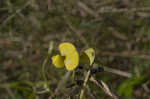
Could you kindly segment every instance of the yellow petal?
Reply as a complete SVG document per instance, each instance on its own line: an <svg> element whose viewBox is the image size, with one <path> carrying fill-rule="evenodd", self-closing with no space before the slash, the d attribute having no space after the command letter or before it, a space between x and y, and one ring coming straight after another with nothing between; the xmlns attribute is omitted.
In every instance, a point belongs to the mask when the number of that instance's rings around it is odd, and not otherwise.
<svg viewBox="0 0 150 99"><path fill-rule="evenodd" d="M94 63L95 56L95 52L93 48L89 48L87 49L82 53L80 57L80 61L87 64L92 65L93 61Z"/></svg>
<svg viewBox="0 0 150 99"><path fill-rule="evenodd" d="M66 56L66 57L64 62L67 70L72 70L76 69L79 63L79 55L77 51L76 51L71 54Z"/></svg>
<svg viewBox="0 0 150 99"><path fill-rule="evenodd" d="M62 42L59 46L59 50L62 56L68 55L74 52L75 50L76 52L76 49L74 45L68 42L64 42L63 44Z"/></svg>
<svg viewBox="0 0 150 99"><path fill-rule="evenodd" d="M55 67L60 68L64 67L65 66L64 63L64 57L59 55L56 55L52 57L52 63L53 63Z"/></svg>

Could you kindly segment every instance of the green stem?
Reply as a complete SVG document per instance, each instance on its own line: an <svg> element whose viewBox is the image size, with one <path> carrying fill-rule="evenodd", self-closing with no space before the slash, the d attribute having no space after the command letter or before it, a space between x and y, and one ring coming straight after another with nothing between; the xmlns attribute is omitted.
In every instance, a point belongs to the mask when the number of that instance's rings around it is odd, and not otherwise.
<svg viewBox="0 0 150 99"><path fill-rule="evenodd" d="M42 75L44 80L46 84L46 87L48 87L48 92L49 90L50 94L54 94L53 93L48 86L48 81L46 75L46 70L45 69L48 62L50 58L53 48L53 42L51 40L48 51L48 55L45 59L42 65Z"/></svg>
<svg viewBox="0 0 150 99"><path fill-rule="evenodd" d="M46 74L45 71L46 73L45 67L46 69L46 64L47 64L50 57L48 56L47 56L43 63L42 68L42 75L45 82L49 82L47 80Z"/></svg>
<svg viewBox="0 0 150 99"><path fill-rule="evenodd" d="M80 99L83 99L83 96L85 91L86 85L90 76L90 72L91 72L89 69L88 71L85 78L83 86L83 90L82 88L80 95Z"/></svg>

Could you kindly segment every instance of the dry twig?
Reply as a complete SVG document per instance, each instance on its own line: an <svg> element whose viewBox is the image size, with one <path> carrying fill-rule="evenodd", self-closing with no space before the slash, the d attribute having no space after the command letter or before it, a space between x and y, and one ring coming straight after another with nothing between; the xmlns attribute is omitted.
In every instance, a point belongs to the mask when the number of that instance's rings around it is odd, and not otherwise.
<svg viewBox="0 0 150 99"><path fill-rule="evenodd" d="M97 11L99 14L104 13L116 13L129 12L139 12L150 11L150 7L136 8L130 8L132 9L124 8L120 9L111 7L103 7L101 8Z"/></svg>
<svg viewBox="0 0 150 99"><path fill-rule="evenodd" d="M103 81L97 82L99 81L95 80L93 76L91 78L90 76L90 81L91 81L104 90L105 93L114 99L118 99L118 98L115 94L111 92L107 84L106 85Z"/></svg>
<svg viewBox="0 0 150 99"><path fill-rule="evenodd" d="M2 23L1 27L5 26L7 23L19 13L23 10L30 5L32 0L28 1L22 8L16 10L15 13L11 14L13 15L8 16L8 18L2 22Z"/></svg>
<svg viewBox="0 0 150 99"><path fill-rule="evenodd" d="M56 89L55 90L54 94L52 95L54 96L51 96L47 99L52 99L59 94L59 91L64 85L67 81L70 75L71 75L71 71L68 71L62 78L59 82Z"/></svg>
<svg viewBox="0 0 150 99"><path fill-rule="evenodd" d="M89 14L95 17L96 19L98 16L98 14L87 6L87 5L80 1L79 0L78 5L79 7Z"/></svg>
<svg viewBox="0 0 150 99"><path fill-rule="evenodd" d="M150 55L142 54L140 54L134 51L130 51L129 53L129 51L119 52L115 52L103 51L99 51L101 50L97 51L97 54L101 53L100 54L102 55L109 56L113 56L117 57L115 56L124 57L133 58L134 57L143 59L148 60L150 60Z"/></svg>
<svg viewBox="0 0 150 99"><path fill-rule="evenodd" d="M114 74L115 74L125 77L129 78L132 77L132 74L127 72L122 71L115 69L109 68L105 66L104 68L103 66L104 70L104 71L113 73Z"/></svg>

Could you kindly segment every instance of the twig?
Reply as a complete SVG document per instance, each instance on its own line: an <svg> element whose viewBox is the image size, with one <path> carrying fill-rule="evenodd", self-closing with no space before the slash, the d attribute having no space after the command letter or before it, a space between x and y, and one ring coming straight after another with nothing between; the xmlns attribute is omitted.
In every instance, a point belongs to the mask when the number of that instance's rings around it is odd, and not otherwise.
<svg viewBox="0 0 150 99"><path fill-rule="evenodd" d="M87 6L87 5L80 1L79 0L78 5L80 8L81 8L89 14L95 17L98 17L98 14Z"/></svg>
<svg viewBox="0 0 150 99"><path fill-rule="evenodd" d="M8 93L12 99L16 99L14 94L10 88L8 87L6 87L6 89Z"/></svg>
<svg viewBox="0 0 150 99"><path fill-rule="evenodd" d="M107 66L101 66L95 63L94 64L95 66L93 67L98 67L99 66L104 69L104 71L112 73L118 75L129 78L132 77L132 74L128 72L126 72L119 70L111 68Z"/></svg>
<svg viewBox="0 0 150 99"><path fill-rule="evenodd" d="M16 10L15 13L11 14L13 15L8 16L8 18L3 21L1 27L5 26L10 20L16 16L16 14L20 13L20 12L26 8L26 7L30 5L32 0L28 1L22 8Z"/></svg>
<svg viewBox="0 0 150 99"><path fill-rule="evenodd" d="M56 89L55 90L54 94L47 99L52 99L57 95L58 95L59 90L62 88L67 81L70 75L71 75L71 71L68 71L62 78L59 82Z"/></svg>
<svg viewBox="0 0 150 99"><path fill-rule="evenodd" d="M99 14L104 13L116 13L129 12L137 12L150 11L150 7L136 8L130 8L132 9L124 8L120 9L111 7L103 7L101 8L97 11Z"/></svg>
<svg viewBox="0 0 150 99"><path fill-rule="evenodd" d="M96 81L92 75L90 78L90 81L94 82L96 85L103 89L105 93L114 99L118 99L118 97L110 91L109 87L106 85L108 84L106 84L102 81L98 82L97 79Z"/></svg>
<svg viewBox="0 0 150 99"><path fill-rule="evenodd" d="M78 36L81 41L85 46L85 47L89 48L87 47L89 46L87 40L85 39L86 38L81 35L82 34L81 31L79 31L72 26L71 23L67 22L67 23L69 27L72 31L73 32Z"/></svg>
<svg viewBox="0 0 150 99"><path fill-rule="evenodd" d="M112 27L108 29L112 31L112 35L121 40L125 40L124 41L128 40L128 37L124 35L123 36L123 32L122 34L114 29L114 28L113 29Z"/></svg>
<svg viewBox="0 0 150 99"><path fill-rule="evenodd" d="M104 71L119 75L121 76L128 77L128 78L132 77L132 74L127 72L122 71L110 68L105 66L104 68L103 66L104 70ZM115 99L119 99L117 98L116 97L116 96L110 92L110 91L108 87L105 83L101 81L101 85L92 77L89 79L94 82L98 85L102 87L100 88L104 88L103 89L107 94ZM81 91L80 95L80 99L84 98L83 97L84 92L86 87L87 82L89 78L90 72L90 70L89 70L86 75L86 77L84 81L83 87L84 87ZM93 65L98 65L96 64L95 64Z"/></svg>
<svg viewBox="0 0 150 99"><path fill-rule="evenodd" d="M52 0L47 0L48 8L48 10L50 10L52 6Z"/></svg>
<svg viewBox="0 0 150 99"><path fill-rule="evenodd" d="M100 53L101 55L110 56L117 56L124 57L133 58L134 57L143 59L148 60L150 60L150 55L142 54L140 54L134 51L130 51L129 53L129 51L119 52L115 52L103 51L99 51L101 50L97 51L97 55L98 54Z"/></svg>
<svg viewBox="0 0 150 99"><path fill-rule="evenodd" d="M108 72L122 76L129 78L132 77L132 74L127 72L122 71L115 69L110 68L105 66L104 68L103 66L104 70L104 71Z"/></svg>

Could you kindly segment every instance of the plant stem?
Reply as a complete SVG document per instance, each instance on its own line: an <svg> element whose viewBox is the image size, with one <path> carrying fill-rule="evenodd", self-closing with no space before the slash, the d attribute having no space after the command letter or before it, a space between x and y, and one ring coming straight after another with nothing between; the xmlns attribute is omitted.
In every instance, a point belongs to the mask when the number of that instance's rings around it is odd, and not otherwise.
<svg viewBox="0 0 150 99"><path fill-rule="evenodd" d="M50 58L53 48L53 41L51 41L49 45L48 54L48 55L45 59L42 65L42 75L44 80L46 84L46 87L48 87L48 92L49 90L50 94L54 94L53 93L48 86L48 81L46 76L46 72L45 67L46 69L46 64L47 64Z"/></svg>
<svg viewBox="0 0 150 99"><path fill-rule="evenodd" d="M91 72L89 69L88 71L85 78L83 86L83 90L82 88L80 95L80 99L83 99L83 97L85 90L87 82L90 76L90 72Z"/></svg>

